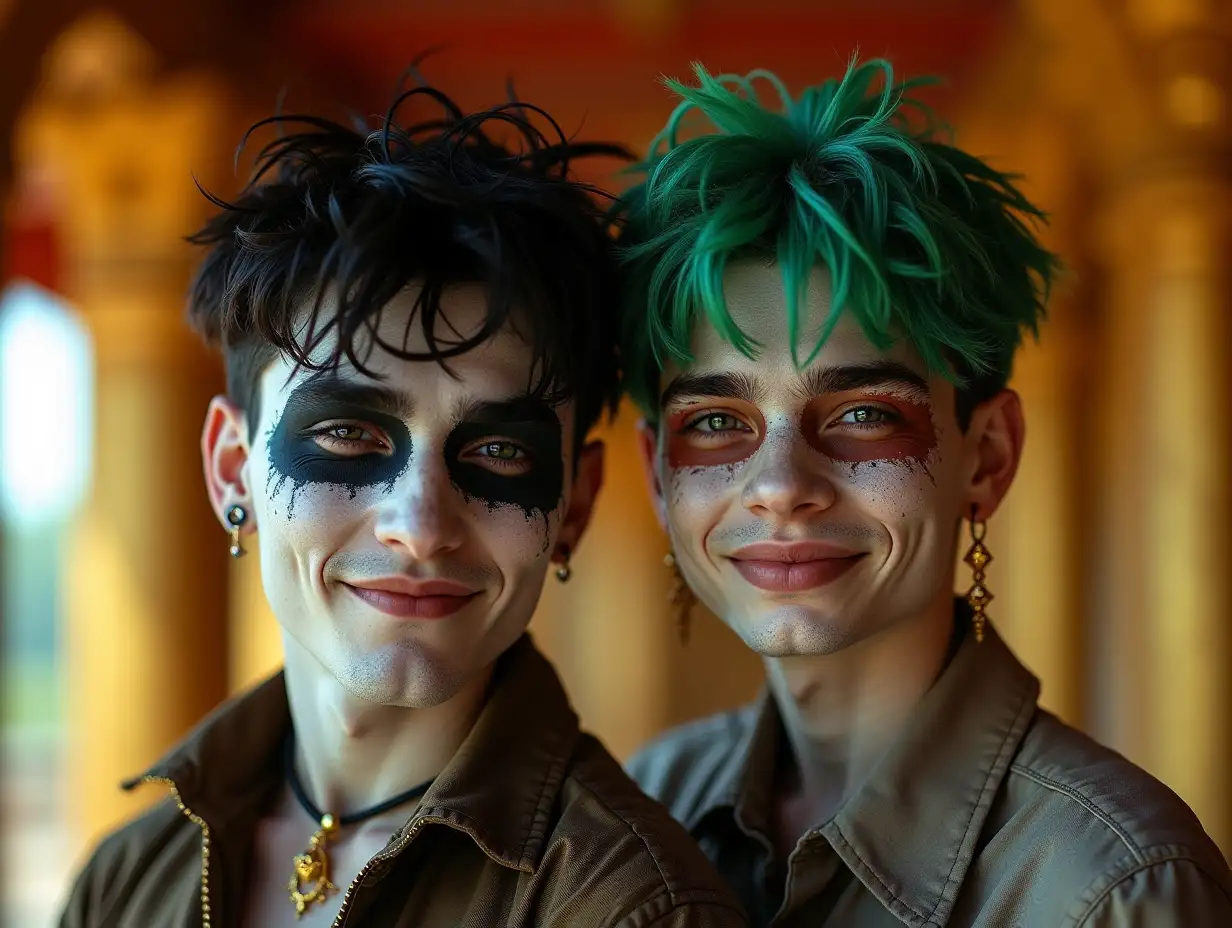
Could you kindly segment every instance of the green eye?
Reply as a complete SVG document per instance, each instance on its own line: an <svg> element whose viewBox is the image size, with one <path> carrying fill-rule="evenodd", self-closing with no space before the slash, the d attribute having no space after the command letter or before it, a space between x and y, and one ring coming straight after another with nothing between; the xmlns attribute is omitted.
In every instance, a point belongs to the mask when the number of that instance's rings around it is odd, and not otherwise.
<svg viewBox="0 0 1232 928"><path fill-rule="evenodd" d="M888 421L890 417L885 411L874 407L859 407L849 410L842 418L846 421L862 424L876 423Z"/></svg>
<svg viewBox="0 0 1232 928"><path fill-rule="evenodd" d="M737 430L740 428L740 422L733 416L729 414L715 413L706 416L696 422L693 427L706 432L721 432Z"/></svg>
<svg viewBox="0 0 1232 928"><path fill-rule="evenodd" d="M510 442L494 442L483 446L483 453L488 457L501 460L513 460L517 459L521 452L517 446Z"/></svg>

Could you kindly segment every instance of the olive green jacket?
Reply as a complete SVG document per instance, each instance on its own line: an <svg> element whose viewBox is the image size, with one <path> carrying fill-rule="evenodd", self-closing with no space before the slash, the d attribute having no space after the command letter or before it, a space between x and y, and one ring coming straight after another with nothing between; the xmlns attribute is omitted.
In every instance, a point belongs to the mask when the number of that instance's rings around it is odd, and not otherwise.
<svg viewBox="0 0 1232 928"><path fill-rule="evenodd" d="M991 628L980 645L967 633L947 667L917 708L905 734L833 818L808 831L788 860L775 860L769 840L776 769L793 761L772 699L671 732L634 759L629 768L643 788L663 801L690 831L742 898L755 924L786 928L941 928L1131 928L1232 928L1232 875L1222 855L1185 804L1158 780L1037 707L1039 684Z"/></svg>
<svg viewBox="0 0 1232 928"><path fill-rule="evenodd" d="M455 928L603 926L674 928L741 928L747 924L740 907L693 841L661 806L642 794L598 741L582 732L554 670L525 637L498 661L492 692L472 732L401 830L350 886L335 924L368 928ZM172 794L148 813L105 839L77 880L60 923L62 928L234 928L243 917L255 826L283 785L282 746L291 723L281 674L218 710L187 740L136 782L164 783Z"/></svg>

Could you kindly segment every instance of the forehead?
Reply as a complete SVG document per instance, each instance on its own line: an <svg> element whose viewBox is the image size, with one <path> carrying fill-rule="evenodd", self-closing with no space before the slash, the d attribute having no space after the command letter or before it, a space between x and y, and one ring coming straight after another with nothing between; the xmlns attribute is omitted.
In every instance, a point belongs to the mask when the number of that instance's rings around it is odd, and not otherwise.
<svg viewBox="0 0 1232 928"><path fill-rule="evenodd" d="M764 376L798 377L801 372L796 369L791 350L786 299L781 268L776 264L748 260L731 263L724 276L724 297L729 314L745 335L756 343L755 358L746 357L704 319L700 319L692 334L693 363L684 366L670 363L665 373L667 379L683 371L718 369L756 372ZM898 361L928 379L928 368L916 350L905 339L898 339L889 350L881 350L871 342L851 313L843 312L810 367L856 365L885 360ZM798 336L795 343L796 357L802 360L811 355L832 308L830 277L824 266L813 267L805 291L798 304Z"/></svg>
<svg viewBox="0 0 1232 928"><path fill-rule="evenodd" d="M415 305L421 290L412 285L389 302L376 318L375 328L363 327L354 338L355 355L370 374L360 372L346 356L339 361L338 378L365 383L378 382L388 389L420 398L431 396L441 402L432 405L443 407L460 398L504 398L524 393L532 383L533 350L508 323L472 351L447 359L448 373L436 359L408 361L388 352L380 342L409 353L427 354L432 351L422 327L422 308ZM481 331L487 316L487 292L481 284L458 284L445 289L440 296L438 317L434 320L435 350L440 351ZM317 374L309 370L296 370L293 360L280 356L263 375L263 393L284 396ZM315 362L331 358L339 338L334 327L310 355ZM319 318L332 319L332 300L324 300Z"/></svg>

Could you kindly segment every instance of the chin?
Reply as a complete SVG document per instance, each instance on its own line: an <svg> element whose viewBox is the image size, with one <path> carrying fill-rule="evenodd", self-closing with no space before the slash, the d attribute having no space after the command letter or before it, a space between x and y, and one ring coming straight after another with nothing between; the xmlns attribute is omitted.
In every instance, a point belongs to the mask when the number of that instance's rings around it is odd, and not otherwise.
<svg viewBox="0 0 1232 928"><path fill-rule="evenodd" d="M352 698L380 705L410 708L428 708L442 704L457 695L468 677L462 668L452 666L420 642L412 640L399 640L372 649L354 650L335 658L327 664L338 683Z"/></svg>
<svg viewBox="0 0 1232 928"><path fill-rule="evenodd" d="M744 613L745 617L738 622L729 624L752 650L766 657L815 656L835 653L851 646L866 637L869 631L850 612L836 616L832 611L801 604L777 604Z"/></svg>

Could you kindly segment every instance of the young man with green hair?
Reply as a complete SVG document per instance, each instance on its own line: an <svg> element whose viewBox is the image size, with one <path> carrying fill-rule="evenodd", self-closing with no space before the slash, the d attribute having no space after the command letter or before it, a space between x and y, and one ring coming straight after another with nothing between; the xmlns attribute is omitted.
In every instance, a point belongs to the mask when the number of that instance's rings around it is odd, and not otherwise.
<svg viewBox="0 0 1232 928"><path fill-rule="evenodd" d="M646 416L640 442L659 517L668 533L683 615L695 595L765 660L769 691L757 704L672 731L630 763L636 779L684 823L742 897L756 924L782 926L1232 926L1232 873L1190 809L1160 782L1038 707L1039 684L988 624L984 526L1011 486L1024 443L1024 412L1006 381L1023 334L1036 334L1056 264L1029 228L1041 215L1004 175L906 118L926 114L885 62L868 62L795 97L769 72L715 78L698 66L698 86L669 85L683 100L655 143L625 204L626 310L623 356L629 389ZM956 550L961 541L975 575L967 596L954 599ZM685 137L684 121L700 114L714 130ZM767 106L756 95L766 84L778 100Z"/></svg>

